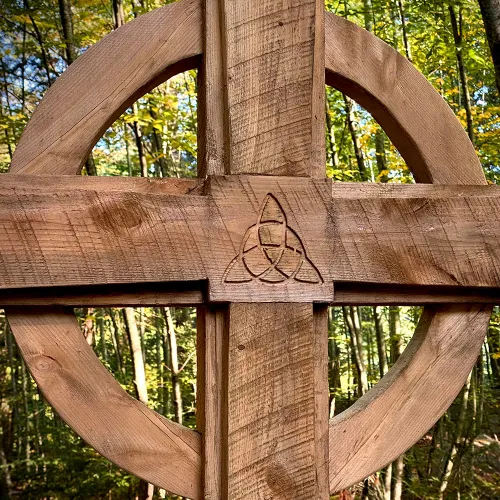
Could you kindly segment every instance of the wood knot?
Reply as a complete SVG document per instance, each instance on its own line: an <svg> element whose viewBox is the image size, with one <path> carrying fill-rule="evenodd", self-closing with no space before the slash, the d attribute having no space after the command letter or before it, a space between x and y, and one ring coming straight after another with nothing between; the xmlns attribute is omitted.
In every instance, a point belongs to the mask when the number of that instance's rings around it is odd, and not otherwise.
<svg viewBox="0 0 500 500"><path fill-rule="evenodd" d="M125 233L131 229L141 225L148 217L148 213L136 197L130 195L119 195L116 200L106 204L105 206L98 202L93 205L91 215L93 220L97 226L103 228L108 231L118 235Z"/></svg>
<svg viewBox="0 0 500 500"><path fill-rule="evenodd" d="M41 374L49 373L55 370L59 367L59 362L54 358L48 355L44 355L40 354L33 357L33 362L31 365L36 373Z"/></svg>
<svg viewBox="0 0 500 500"><path fill-rule="evenodd" d="M296 487L294 479L287 470L284 465L278 462L273 462L266 467L265 479L269 487L273 493L273 498L286 499L295 498Z"/></svg>

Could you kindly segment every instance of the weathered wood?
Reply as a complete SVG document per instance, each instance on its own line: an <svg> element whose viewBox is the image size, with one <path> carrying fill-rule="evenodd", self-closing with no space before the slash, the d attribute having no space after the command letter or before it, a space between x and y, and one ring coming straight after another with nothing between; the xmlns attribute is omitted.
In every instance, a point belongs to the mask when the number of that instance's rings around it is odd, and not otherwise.
<svg viewBox="0 0 500 500"><path fill-rule="evenodd" d="M480 288L500 286L500 187L458 186L333 184L329 181L283 177L212 177L204 187L206 195L201 195L202 186L196 181L179 182L139 180L130 183L127 190L119 190L122 183L106 179L79 178L72 189L66 178L54 178L55 192L46 178L8 175L0 180L0 288L52 287L171 282L208 282L209 300L214 301L334 301L333 287L336 282L349 284L352 293L357 282L362 296L365 284L446 287ZM170 192L189 193L177 196Z"/></svg>
<svg viewBox="0 0 500 500"><path fill-rule="evenodd" d="M198 368L197 383L199 389L197 419L198 425L203 434L203 491L205 500L217 500L227 498L227 371L228 323L229 315L227 305L197 308L197 338ZM221 3L217 0L202 0L204 4L204 51L203 64L198 74L198 96L199 100L198 117L198 177L204 178L208 175L221 175L230 171L227 132L226 84L222 54L222 26Z"/></svg>
<svg viewBox="0 0 500 500"><path fill-rule="evenodd" d="M43 104L35 114L14 156L12 171L27 173L76 173L99 134L124 110L134 96L152 87L177 69L196 65L201 51L202 27L199 3L185 0L165 8L162 14L148 14L163 28L145 35L144 25L137 21L129 24L127 33L137 36L134 47L146 47L143 55L151 63L142 65L138 58L130 58L128 37L123 28L115 33L111 47L124 47L121 52L114 50L105 55L106 41L89 51L49 90ZM361 30L328 14L327 19L328 39L326 65L328 82L339 86L348 94L357 98L386 128L389 135L416 174L417 180L462 183L483 183L484 178L473 150L455 119L436 94L432 94L430 85L421 79L409 63L402 58L394 57L394 64L387 64L391 56L384 44ZM468 315L462 306L438 309L427 325L438 324L445 329L447 315L460 314L469 320L456 325L455 340L457 346L463 343L469 347L460 353L461 367L464 373L471 368L477 355L476 341L481 338L487 324L488 312ZM396 401L402 414L413 416L417 424L412 431L413 441L429 422L424 414L436 415L450 403L463 382L458 376L447 379L447 388L422 405L416 398L408 398L404 379L399 380L397 393L392 392L391 401ZM77 325L69 322L66 313L52 309L49 323L34 324L29 315L17 314L13 330L16 337L23 338L23 329L29 328L29 335L44 349L50 349L50 336L48 332L58 328L67 329L69 335L81 335ZM357 476L367 475L378 467L380 450L376 447L371 450L362 443L372 443L370 436L377 437L369 423L380 420L380 412L359 411L363 417L358 421L360 429L365 429L368 435L359 437L360 447L356 447L357 456L363 456ZM439 357L439 351L428 350L429 354L425 359L429 366L420 391L424 394L428 388L436 387L443 373L452 374L455 367L455 360L441 358L442 363L434 363ZM384 453L385 460L390 461L412 443L400 438L406 431L403 419L391 418L385 435L390 445ZM291 143L289 148L283 146L282 150L292 150L299 153L284 161L280 156L280 146L270 148L279 156L270 160L271 167L302 165L301 147L306 133L292 128L300 140L294 145L294 134L281 134L282 140ZM330 455L331 483L333 489L354 480L350 461L343 474L342 467L345 458L334 454ZM91 86L81 75L96 67L95 57L88 54L94 54L97 61L102 61L105 75L100 84ZM69 376L64 374L51 385L32 368L42 388L50 387L56 392L64 388ZM277 62L270 57L271 65L263 65L250 76L267 79L268 88L276 88L268 77ZM53 400L55 406L64 416L75 410L74 400L69 398ZM340 451L350 449L335 431L343 426L336 426L335 421L330 430L331 438ZM267 29L259 32L260 44L277 39ZM235 131L242 131L250 144L247 150L252 150L254 142L245 123ZM271 113L269 104L279 106L275 101L255 99L255 93L251 98L263 105L262 110ZM163 30L165 26L175 27L173 36L164 45ZM87 416L89 425L100 425L100 415L89 412ZM319 471L317 484L322 485L322 455L313 466ZM323 425L318 419L312 440L321 439ZM144 476L141 464L129 463L129 471ZM260 150L254 148L255 164L265 167ZM277 135L266 135L265 123L261 123L263 134L259 139L263 144ZM318 391L324 395L323 377L318 373L316 377ZM320 161L316 168L311 167L311 173L321 177L323 167ZM186 470L183 482L200 480ZM176 9L183 10L188 4L187 17L177 17ZM291 110L286 102L281 108L288 120ZM349 286L339 286L339 294L349 295ZM311 138L320 136L324 131L312 128ZM377 86L377 76L384 76L383 85ZM381 291L387 297L398 296L394 291L391 296L383 287ZM58 110L58 120L53 119L52 108ZM315 324L321 323L324 311L315 319ZM475 345L466 343L472 333ZM99 448L110 457L107 446ZM250 305L247 316L258 306ZM137 75L140 80L129 80L130 75ZM247 88L256 89L254 79ZM87 99L93 104L90 108L85 108ZM288 472L293 471L294 464L290 462ZM184 494L185 490L175 489L176 493ZM321 351L318 346L317 357L321 359ZM320 110L319 120L322 116L323 108L315 107ZM246 3L242 8L242 13L249 7ZM320 342L317 335L311 342ZM374 401L366 407L375 408ZM304 40L302 31L297 39ZM254 126L259 120L248 121ZM312 72L318 74L318 64ZM277 74L290 75L289 71L282 72ZM28 366L34 362L28 356ZM214 472L214 476L218 474L224 476L224 472ZM238 98L228 97L239 104ZM243 157L243 153L236 149L236 153ZM151 47L161 48L156 53ZM168 472L165 461L160 461ZM312 138L315 147L319 142ZM365 405L365 398L358 407ZM221 358L217 353L213 360ZM252 49L247 42L244 47ZM256 321L260 314L254 313ZM239 373L230 373L236 378ZM374 295L367 292L364 297ZM264 435L257 438L264 441ZM410 391L413 384L408 382ZM451 287L446 286L447 294ZM155 482L154 478L144 477ZM65 355L57 352L58 357ZM289 85L281 88L290 89Z"/></svg>
<svg viewBox="0 0 500 500"><path fill-rule="evenodd" d="M227 387L228 313L227 306L223 305L203 307L197 309L197 357L198 375L197 420L199 429L203 437L203 498L207 500L215 500L227 498Z"/></svg>
<svg viewBox="0 0 500 500"><path fill-rule="evenodd" d="M359 400L356 407L333 420L330 429L330 484L332 493L374 472L400 455L424 433L451 403L458 393L475 362L488 324L490 308L480 312L455 305L426 310L418 335L407 349L408 353L376 387L373 396L370 392ZM327 83L335 86L360 103L379 121L408 164L417 181L438 184L486 184L485 178L473 147L462 128L449 108L431 86L407 60L392 50L389 46L366 31L332 15L326 15L326 61ZM454 347L466 346L458 355L460 367L453 357L448 358L440 348L449 328L453 328ZM416 350L418 360L413 364L404 362ZM377 406L379 397L384 399L387 407ZM412 377L420 371L425 374L420 379ZM422 338L426 338L419 350L418 345ZM438 342L431 340L434 335Z"/></svg>
<svg viewBox="0 0 500 500"><path fill-rule="evenodd" d="M90 307L122 307L131 306L138 307L169 306L186 307L198 305L206 302L206 282L173 282L163 283L129 284L117 285L96 285L68 287L48 287L0 290L0 303L2 307L17 306L43 306Z"/></svg>
<svg viewBox="0 0 500 500"><path fill-rule="evenodd" d="M76 287L51 287L0 290L0 303L2 307L17 306L51 306L84 307L169 306L186 307L199 305L207 303L205 282L176 282L172 283L121 284L118 291L115 285ZM365 284L361 287L358 283L336 283L332 305L402 305L453 304L488 304L495 305L500 303L500 289L484 288L413 286L386 286Z"/></svg>
<svg viewBox="0 0 500 500"><path fill-rule="evenodd" d="M231 174L242 173L325 177L324 144L325 138L322 126L324 119L324 6L315 0L293 0L289 2L276 2L272 0L261 0L250 3L241 0L233 1L221 0L223 6L224 54L228 98L230 155Z"/></svg>
<svg viewBox="0 0 500 500"><path fill-rule="evenodd" d="M121 467L159 486L190 498L202 499L201 484L201 438L196 432L169 421L127 394L101 363L83 336L72 311L57 309L47 312L47 308L24 308L10 309L8 313L9 322L16 336L16 341L29 368L50 404L57 408L60 415L84 440ZM44 336L36 335L41 328L51 333Z"/></svg>
<svg viewBox="0 0 500 500"><path fill-rule="evenodd" d="M327 353L325 324L320 320L319 331L315 332L312 305L276 304L232 304L230 308L228 397L229 401L228 450L229 458L229 498L237 500L246 498L307 499L324 497L327 462L325 437L327 428L328 400L316 383L326 377ZM326 353L318 360L317 353Z"/></svg>
<svg viewBox="0 0 500 500"><path fill-rule="evenodd" d="M228 400L227 493L227 498L328 499L327 469L328 449L325 439L327 432L328 377L325 371L314 367L315 360L326 357L326 333L315 330L327 316L324 308L313 315L313 304L295 305L282 304L232 304L229 309ZM325 177L324 137L323 4L320 0L294 0L290 3L259 0L250 4L244 0L220 0L223 16L223 43L227 90L227 113L225 120L229 138L230 173ZM282 300L292 300L309 287L331 294L333 290L321 276L311 254L307 256L303 242L305 227L295 228L284 203L283 192L270 189L259 195L257 190L250 194L251 204L258 209L258 219L243 221L233 205L226 205L231 214L229 236L234 238L235 220L245 231L244 240L233 241L237 252L224 274L224 286L218 290L232 290L232 302L239 281L245 278L245 270L259 276L259 286L245 296L247 301L252 295L262 301L269 301L269 291L262 293L261 288L289 289ZM257 243L272 265L266 270L259 268L259 254L251 247ZM289 268L285 282L274 273L281 263ZM294 269L293 259L301 247L301 264ZM210 297L217 295L216 281L209 284ZM294 284L302 271L303 284L295 289ZM211 186L210 194L216 198L218 183ZM316 223L328 230L326 220L321 217ZM276 243L285 253L276 254ZM249 340L248 350L241 341ZM233 196L224 196L225 203ZM318 339L323 333L325 342ZM242 189L233 183L236 191Z"/></svg>

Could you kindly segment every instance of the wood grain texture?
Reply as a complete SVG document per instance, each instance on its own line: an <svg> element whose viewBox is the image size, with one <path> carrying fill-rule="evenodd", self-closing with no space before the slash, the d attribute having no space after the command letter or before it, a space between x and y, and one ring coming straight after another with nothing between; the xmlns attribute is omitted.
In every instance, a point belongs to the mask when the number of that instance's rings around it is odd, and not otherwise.
<svg viewBox="0 0 500 500"><path fill-rule="evenodd" d="M177 70L197 64L201 49L202 32L201 13L198 3L185 0L164 8L169 18L157 18L162 29L144 35L144 25L136 21L116 31L108 57L105 44L91 50L76 63L50 91L31 122L16 152L13 163L13 172L48 174L52 173L75 174L92 146L107 126L134 98ZM336 85L355 98L376 116L405 158L419 180L427 182L479 184L485 181L472 147L454 117L431 91L431 87L401 58L387 52L386 46L358 28L328 15L326 57L327 81ZM477 354L469 333L480 339L487 326L488 312L469 313L461 305L428 312L430 316L419 335L425 337L425 329L437 324L440 330L447 325L446 319L456 314L470 319L457 323L454 335L457 345L463 343L471 348L461 355L460 376L447 378L446 387L424 406L416 399L406 397L406 387L398 385L396 393L391 393L391 383L387 391L388 395L397 399L401 413L413 416L415 425L411 436L424 433L432 415L436 418L452 400L462 384L461 375L474 364ZM269 165L261 150L254 148L255 140L249 132L235 122L249 146L241 151L230 149L242 158L250 158L252 164L281 173L279 165L298 167L289 175L300 171L309 152L302 153L304 133L299 130L297 142L290 142L291 155L285 158L273 141L276 135L261 127L260 144L271 144L269 150L275 152ZM22 338L24 328L29 329L30 341L50 350L50 339L46 332L62 327L68 335L81 335L76 324L70 325L69 316L57 309L49 312L51 321L44 324L34 324L28 315L16 314L13 330L16 337ZM354 475L348 466L344 472L337 466L338 454L330 454L330 481L333 489L372 472L380 461L379 450L368 446L373 441L360 439L358 448L350 453L360 453L364 459ZM388 447L384 451L385 460L390 461L401 453L411 442L399 439L405 432L405 422L397 417L386 417L383 425L392 431L387 436ZM155 53L147 43L163 47L148 65L134 67L138 71L130 71L127 35L122 35L129 25L137 28L127 28L140 37L138 46L148 46L142 57L149 58ZM443 359L441 371L435 370L433 363L440 353L430 350L427 359L430 364L420 391L425 392L427 387L432 388L444 371L452 374L455 367L453 359ZM370 432L369 422L378 422L381 414L371 410L377 406L360 402L363 409L356 417L360 426ZM91 89L82 75L95 70L100 59L105 62L103 84ZM340 452L345 448L334 419L331 428L330 440ZM71 399L53 401L57 410L64 413L75 408ZM84 107L80 93L97 92L97 98L90 109ZM159 40L158 33L167 33L164 26L172 26L175 37L165 44ZM311 161L310 174L306 172L298 175L320 175L324 163ZM245 88L243 81L227 99L240 104L241 90ZM63 379L52 379L54 392L68 382L66 374ZM262 111L275 105L263 95L256 103L262 103ZM283 109L293 131L293 110L286 106L288 100ZM245 42L245 30L235 26L234 35ZM312 467L319 471L318 485L322 484L321 460ZM242 43L245 60L253 48L247 43ZM284 63L276 75L289 75L288 65ZM318 420L314 440L320 440L322 424ZM259 38L260 45L277 40L272 36ZM180 22L181 13L174 15L175 9L183 10L187 17L186 22ZM88 421L97 427L101 423L89 412ZM123 45L122 56L118 59L114 44ZM134 474L140 469L140 465L130 462L128 466ZM140 82L133 80L128 87L128 76L140 74ZM271 74L264 63L261 69L265 79ZM244 163L230 166L229 172L236 168L247 169ZM300 39L307 41L310 36L299 30ZM293 89L290 85L275 88L270 81L270 89ZM109 92L122 87L115 99ZM323 391L322 380L315 386L319 392ZM382 74L385 79L380 86L376 83ZM258 306L250 305L246 317ZM166 473L170 462L162 461ZM310 3L305 2L307 13L311 12ZM248 88L257 88L253 78ZM312 130L310 137L324 133ZM407 370L416 370L410 360ZM58 121L53 119L53 110L57 110ZM177 493L184 494L184 490L171 487ZM318 75L318 66L309 74ZM322 117L324 109L321 105L318 117ZM263 26L258 19L252 26ZM289 140L290 135L282 134L283 140ZM101 447L103 453L110 454L106 447ZM250 91L250 98L255 100L256 94ZM257 311L252 322L260 319ZM319 53L321 41L315 41ZM183 483L191 477L187 471ZM318 34L322 26L315 25ZM264 440L268 437L260 435L259 439ZM248 8L247 3L239 15ZM256 120L247 122L255 126ZM315 107L311 98L311 110ZM199 480L193 476L193 484ZM156 478L147 479L158 483ZM252 75L260 76L258 70ZM95 59L87 54L96 54ZM263 59L275 63L271 58ZM299 105L306 100L299 99ZM392 59L395 64L387 64Z"/></svg>
<svg viewBox="0 0 500 500"><path fill-rule="evenodd" d="M73 175L79 172L93 146L111 123L137 98L175 74L197 66L202 49L201 8L197 0L182 0L137 19L115 31L80 57L49 90L29 122L14 155L10 171L25 174L50 175L58 174ZM201 479L201 440L197 434L186 430L150 411L140 403L129 398L97 360L89 362L89 374L86 365L69 366L66 370L57 370L57 377L42 377L37 375L36 359L28 355L26 361L40 387L56 410L79 434L103 454L133 474L177 494L196 499L203 498ZM53 352L48 367L63 366L83 337L73 315L58 308L44 307L45 321L40 321L23 310L5 309L17 342L37 347L40 353ZM81 374L94 384L82 397L78 392L67 391L80 382L75 371L78 367L85 372ZM54 350L51 338L52 332L58 332L71 343L71 348ZM111 386L115 384L112 394L117 405L107 409L109 398L104 401L99 391ZM86 395L93 396L92 389L100 398L85 400ZM81 407L86 408L85 421L81 420ZM88 346L83 346L85 357L90 357ZM88 73L95 75L91 82L87 77ZM98 409L100 403L104 408L104 413ZM124 440L124 436L130 436L132 441Z"/></svg>
<svg viewBox="0 0 500 500"><path fill-rule="evenodd" d="M312 304L229 304L228 398L227 498L328 499L328 474L327 419L328 379L325 367L315 368L315 360L324 360L327 352L324 308L314 313ZM227 87L227 113L225 120L229 135L230 173L325 177L323 1L317 0L294 0L287 2L260 0L254 2L222 0L223 11L224 55ZM270 190L263 197L250 196L251 203L258 207L258 218L245 228L244 240L224 276L224 284L242 280L242 266L257 277L260 287L287 287L299 277L317 290L325 283L299 236L306 228L294 227L281 193ZM260 258L253 245L257 245L271 263L259 268ZM283 282L275 271L285 272L287 279ZM327 221L321 218L317 223L327 229ZM301 264L294 262L300 248ZM260 295L260 300L270 300L268 293ZM211 193L216 199L216 188L212 186ZM227 206L235 218L234 206ZM216 293L212 282L209 293Z"/></svg>
<svg viewBox="0 0 500 500"><path fill-rule="evenodd" d="M272 0L251 1L223 1L224 22L223 26L228 94L229 128L231 174L245 173L304 176L325 176L324 141L324 73L323 69L324 47L324 6L315 0L291 0L283 3Z"/></svg>
<svg viewBox="0 0 500 500"><path fill-rule="evenodd" d="M8 319L16 337L16 341L31 372L46 398L59 414L79 435L99 452L126 470L165 489L190 498L201 499L201 440L199 434L166 419L127 394L100 362L82 334L73 312L60 309L25 308L8 310Z"/></svg>
<svg viewBox="0 0 500 500"><path fill-rule="evenodd" d="M198 66L202 47L202 14L199 0L181 0L137 18L114 31L79 57L45 94L44 98L31 118L22 136L12 161L11 173L27 173L26 168L39 175L72 174L81 168L92 148L105 131L132 103L151 89L178 73Z"/></svg>
<svg viewBox="0 0 500 500"><path fill-rule="evenodd" d="M198 307L197 314L197 328L198 332L197 341L198 391L197 405L198 427L203 437L203 486L204 500L215 500L227 498L227 379L228 325L228 310L226 305Z"/></svg>
<svg viewBox="0 0 500 500"><path fill-rule="evenodd" d="M217 302L310 301L334 302L334 284L346 283L354 293L356 283L362 297L366 285L431 287L445 287L445 296L454 287L468 289L462 293L473 295L473 288L500 288L500 187L351 184L333 184L328 180L267 176L214 176L203 186L196 181L179 182L136 180L120 191L121 183L107 179L79 178L72 189L67 177L54 177L52 186L44 177L15 176L8 174L0 178L0 289L127 284L151 284L152 293L163 282L192 282L191 288L203 291L208 280L208 300Z"/></svg>
<svg viewBox="0 0 500 500"><path fill-rule="evenodd" d="M222 29L223 29L222 6L220 0L202 0L204 8L204 32L203 59L198 75L198 177L204 178L208 175L222 175L230 172L227 110L227 82L225 78Z"/></svg>
<svg viewBox="0 0 500 500"><path fill-rule="evenodd" d="M199 391L197 417L198 426L203 435L203 491L205 500L217 500L227 498L227 371L228 322L229 317L227 305L197 308L197 340L198 366L197 385ZM204 0L204 52L203 63L198 74L198 177L204 178L208 175L221 175L230 171L228 146L227 95L227 83L224 76L222 25L222 3L218 0Z"/></svg>
<svg viewBox="0 0 500 500"><path fill-rule="evenodd" d="M207 279L198 256L196 243L190 235L195 226L202 224L201 216L206 212L203 208L206 197L158 196L124 191L92 190L56 190L33 187L10 189L2 184L0 195L0 214L1 268L5 273L3 285L17 287L79 285L157 282L162 281L189 281ZM184 266L178 261L186 259ZM7 173L6 178L14 177Z"/></svg>
<svg viewBox="0 0 500 500"><path fill-rule="evenodd" d="M206 302L206 283L202 282L179 282L163 283L132 284L114 285L94 285L79 287L45 287L18 289L0 290L0 301L1 307L16 306L43 306L90 307L143 307L166 306L188 307L197 305Z"/></svg>
<svg viewBox="0 0 500 500"><path fill-rule="evenodd" d="M36 306L99 307L125 307L166 306L189 307L206 303L206 282L190 282L187 287L185 282L176 282L172 283L121 284L118 291L116 285L96 285L84 287L62 287L15 289L0 290L0 303L1 307L18 306ZM495 305L500 303L500 288L473 288L414 286L386 286L365 284L361 287L358 283L336 283L332 305L400 305L455 304L488 304Z"/></svg>
<svg viewBox="0 0 500 500"><path fill-rule="evenodd" d="M326 359L316 360L316 352L327 352L324 320L319 319L320 334L325 340L319 347L315 343L315 325L312 305L274 304L232 304L230 308L228 393L229 399L228 451L229 455L229 498L236 500L251 498L296 499L324 498L324 485L321 481L326 477L325 442L328 405L323 404L324 390L316 385L325 374L317 372L317 362L322 373L327 365Z"/></svg>

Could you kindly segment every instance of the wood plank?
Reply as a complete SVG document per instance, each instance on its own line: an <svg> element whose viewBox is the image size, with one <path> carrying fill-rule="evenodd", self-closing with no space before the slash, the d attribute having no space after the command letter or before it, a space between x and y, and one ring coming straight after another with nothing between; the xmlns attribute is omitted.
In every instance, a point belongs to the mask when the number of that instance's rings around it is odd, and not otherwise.
<svg viewBox="0 0 500 500"><path fill-rule="evenodd" d="M197 308L197 341L198 365L197 386L199 392L197 402L197 420L198 426L203 435L203 492L205 500L217 500L227 498L227 332L229 314L227 304ZM224 69L222 53L222 32L221 3L217 0L204 0L204 51L203 64L198 74L199 117L198 122L198 177L204 178L208 175L221 175L229 172L229 154L227 136L226 84L224 78Z"/></svg>
<svg viewBox="0 0 500 500"><path fill-rule="evenodd" d="M228 396L229 400L228 452L229 456L229 498L236 500L251 498L300 499L324 498L327 459L325 438L328 433L321 431L327 428L328 405L324 403L324 391L314 385L322 379L327 366L326 354L320 359L315 358L318 352L327 352L326 341L327 337L324 322L320 318L319 335L315 334L313 308L312 304L232 304L230 308ZM321 345L317 345L312 339L317 339ZM316 430L321 435L314 438Z"/></svg>
<svg viewBox="0 0 500 500"><path fill-rule="evenodd" d="M197 416L198 427L203 437L203 491L205 500L218 500L227 497L227 387L228 309L226 305L198 307L197 314L197 334L198 372L197 377L198 383Z"/></svg>
<svg viewBox="0 0 500 500"><path fill-rule="evenodd" d="M113 285L100 285L65 287L48 287L0 290L0 307L17 306L42 306L89 307L136 307L169 306L186 307L198 305L206 302L206 284L202 282L188 283L184 282L176 283L166 283L133 284Z"/></svg>
<svg viewBox="0 0 500 500"><path fill-rule="evenodd" d="M52 190L49 186L42 188L10 189L3 182L0 188L0 270L4 275L1 279L2 287L58 286L169 281L196 281L206 279L207 275L197 252L197 245L190 232L200 225L205 211L205 197L158 196L133 192L85 190Z"/></svg>
<svg viewBox="0 0 500 500"><path fill-rule="evenodd" d="M150 195L174 195L178 196L186 194L203 194L203 181L199 179L177 178L149 178L121 176L109 176L105 177L72 175L57 175L45 176L7 173L9 174L0 174L0 188L4 196L7 190L32 191L36 189L50 196L55 192L73 190L132 193Z"/></svg>
<svg viewBox="0 0 500 500"><path fill-rule="evenodd" d="M131 182L127 189L121 190L122 181L74 177L75 190L68 178L54 178L55 192L46 178L8 175L0 181L0 288L6 290L27 288L151 283L151 293L163 282L192 282L192 288L203 292L208 279L208 299L215 302L236 301L310 301L335 302L333 285L346 284L344 290L362 295L366 284L385 286L382 296L398 285L425 287L445 287L444 296L457 286L465 296L497 296L492 292L472 290L500 286L500 186L440 186L420 185L332 184L329 180L299 179L290 177L228 176L213 177L203 186L196 181ZM261 252L270 252L284 240L291 253L277 255L279 274L266 273L273 265ZM189 193L174 196L171 192Z"/></svg>
<svg viewBox="0 0 500 500"><path fill-rule="evenodd" d="M119 384L101 363L83 336L72 311L57 309L47 312L47 308L30 308L8 309L8 320L16 336L16 341L31 372L49 403L58 409L59 414L84 440L121 467L146 480L168 490L193 499L202 499L201 482L201 440L199 434L166 419L125 393ZM44 336L36 335L40 329L48 331Z"/></svg>
<svg viewBox="0 0 500 500"><path fill-rule="evenodd" d="M262 0L251 2L221 0L224 7L224 43L228 92L229 130L231 174L243 173L304 176L325 176L324 145L325 138L322 126L324 118L324 22L323 18L324 6L315 0L291 0L287 2L276 2L272 0Z"/></svg>
<svg viewBox="0 0 500 500"><path fill-rule="evenodd" d="M195 306L206 303L205 284L197 282L199 289L186 289L185 284L175 283L170 291L171 284L161 283L122 285L118 291L115 285L104 286L21 289L0 290L0 307L19 306L37 306L94 307L122 307L169 306L184 307ZM488 288L409 286L383 286L366 284L362 287L357 284L337 283L333 300L330 305L401 305L456 304L500 304L500 289Z"/></svg>
<svg viewBox="0 0 500 500"><path fill-rule="evenodd" d="M228 456L227 498L328 499L328 469L327 422L328 378L323 366L315 370L315 362L327 356L325 320L326 307L314 313L312 304L294 305L283 303L269 304L231 304L229 312L228 393ZM227 90L227 114L224 119L229 132L230 173L325 177L324 121L324 2L317 0L293 0L289 2L230 0L220 0L223 14L223 43ZM258 211L258 219L243 221L232 206L227 205L232 217L224 222L238 221L248 239L236 247L241 255L255 236L255 230L246 224L259 225L264 234L258 237L272 243L277 233L266 223L278 220L282 242L291 234L296 245L305 248L301 239L305 227L297 228L298 239L287 227L295 222L287 219L284 192L268 190L258 197L255 190L248 196ZM245 296L271 301L274 293L270 290L291 286L292 278L279 285L269 283L270 274L253 289L249 287ZM318 281L317 270L303 251L303 264L308 273L306 281ZM237 269L241 259L237 256L224 280L228 286L228 277L239 279ZM298 299L300 293L288 293L281 300ZM213 280L208 291L212 296L217 293ZM266 252L276 266L271 247ZM324 230L325 219L317 221ZM263 287L268 288L264 294L258 290ZM216 199L215 188L210 193Z"/></svg>

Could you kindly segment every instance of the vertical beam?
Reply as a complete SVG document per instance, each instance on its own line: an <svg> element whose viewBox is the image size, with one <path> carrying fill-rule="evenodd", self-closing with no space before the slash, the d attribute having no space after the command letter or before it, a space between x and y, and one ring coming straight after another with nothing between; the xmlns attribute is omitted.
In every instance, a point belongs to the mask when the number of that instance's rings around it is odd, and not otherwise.
<svg viewBox="0 0 500 500"><path fill-rule="evenodd" d="M197 382L197 411L198 429L203 435L203 468L202 472L203 496L205 500L227 500L227 344L228 306L218 305L207 307L199 307L197 311L197 363L198 367ZM203 63L198 75L198 177L204 178L209 175L222 175L229 172L228 142L224 139L227 135L226 93L224 80L222 40L222 21L220 0L204 0L204 54Z"/></svg>
<svg viewBox="0 0 500 500"><path fill-rule="evenodd" d="M227 497L227 441L227 307L222 306L214 307L199 307L197 313L197 327L198 331L197 346L197 364L198 368L197 379L197 405L198 429L203 435L203 468L202 472L203 498L207 500L219 500Z"/></svg>
<svg viewBox="0 0 500 500"><path fill-rule="evenodd" d="M228 310L200 314L199 323L204 401L203 431L205 448L204 487L205 498L236 499L328 499L328 420L327 323L326 306L282 304L231 304ZM200 175L219 174L258 174L321 177L325 175L324 142L324 52L323 2L319 0L205 0L205 58L199 92L201 100Z"/></svg>
<svg viewBox="0 0 500 500"><path fill-rule="evenodd" d="M317 0L220 0L223 6L223 42L227 89L227 104L229 123L229 141L230 169L232 174L257 174L325 177L325 160L324 101L325 97L324 66L324 4Z"/></svg>
<svg viewBox="0 0 500 500"><path fill-rule="evenodd" d="M228 498L235 500L264 498L275 499L329 499L327 474L328 396L325 384L327 377L327 338L323 314L314 314L312 304L275 304L234 304L230 305L228 403Z"/></svg>

